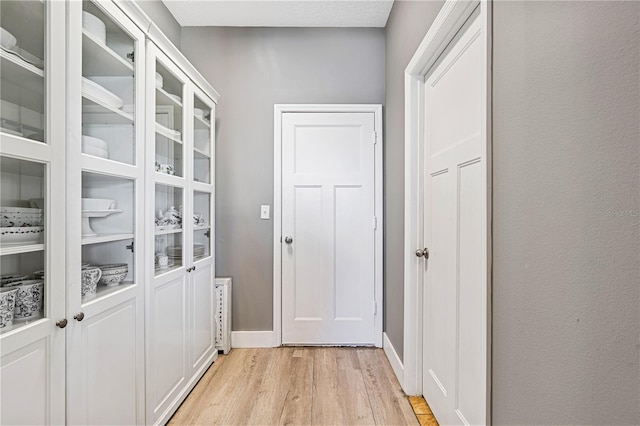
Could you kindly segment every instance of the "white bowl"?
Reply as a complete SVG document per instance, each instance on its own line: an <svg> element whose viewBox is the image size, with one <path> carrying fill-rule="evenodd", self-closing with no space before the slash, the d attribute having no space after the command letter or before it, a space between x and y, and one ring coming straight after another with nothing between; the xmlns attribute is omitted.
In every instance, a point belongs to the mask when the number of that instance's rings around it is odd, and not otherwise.
<svg viewBox="0 0 640 426"><path fill-rule="evenodd" d="M82 135L82 146L85 147L92 147L104 150L108 150L108 146L106 142L104 140L97 138L85 135Z"/></svg>
<svg viewBox="0 0 640 426"><path fill-rule="evenodd" d="M0 276L0 286L3 287L8 286L12 283L14 283L20 281L27 280L28 276L27 275L15 274L6 274Z"/></svg>
<svg viewBox="0 0 640 426"><path fill-rule="evenodd" d="M82 197L81 205L83 211L90 210L112 210L117 208L117 203L115 200L111 199L84 198Z"/></svg>
<svg viewBox="0 0 640 426"><path fill-rule="evenodd" d="M4 244L19 243L36 243L41 240L44 234L44 226L35 226L33 227L0 227L0 243Z"/></svg>
<svg viewBox="0 0 640 426"><path fill-rule="evenodd" d="M163 86L163 76L158 72L156 72L156 87L158 88L162 88Z"/></svg>
<svg viewBox="0 0 640 426"><path fill-rule="evenodd" d="M0 46L1 46L6 49L9 50L13 49L16 45L17 41L15 37L9 32L3 28L0 27Z"/></svg>
<svg viewBox="0 0 640 426"><path fill-rule="evenodd" d="M106 27L104 22L97 17L83 10L82 22L83 28L88 32L98 39L104 44L106 44Z"/></svg>
<svg viewBox="0 0 640 426"><path fill-rule="evenodd" d="M102 158L108 159L109 157L108 151L93 147L87 146L88 147L83 147L82 151L86 154L91 155Z"/></svg>

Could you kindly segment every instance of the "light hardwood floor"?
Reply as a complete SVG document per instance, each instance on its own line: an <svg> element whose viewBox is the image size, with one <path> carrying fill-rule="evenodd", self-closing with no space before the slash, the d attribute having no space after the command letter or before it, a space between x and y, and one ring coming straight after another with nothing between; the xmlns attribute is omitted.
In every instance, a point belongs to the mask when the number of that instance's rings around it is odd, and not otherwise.
<svg viewBox="0 0 640 426"><path fill-rule="evenodd" d="M282 347L265 349L233 349L229 355L220 357L207 372L170 421L170 425L393 425L419 425L407 398L404 394L382 350L370 348L300 348Z"/></svg>

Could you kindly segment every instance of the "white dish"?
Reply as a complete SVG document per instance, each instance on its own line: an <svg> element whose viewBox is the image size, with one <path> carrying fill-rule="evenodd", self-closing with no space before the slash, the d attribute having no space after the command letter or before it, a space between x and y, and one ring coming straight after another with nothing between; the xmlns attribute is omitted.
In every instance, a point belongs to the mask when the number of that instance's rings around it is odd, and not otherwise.
<svg viewBox="0 0 640 426"><path fill-rule="evenodd" d="M100 85L99 84L84 77L82 79L82 90L83 96L87 97L117 109L120 109L123 105L123 100Z"/></svg>
<svg viewBox="0 0 640 426"><path fill-rule="evenodd" d="M102 158L108 159L109 157L108 151L97 148L96 147L86 146L87 147L83 147L82 152L86 154Z"/></svg>
<svg viewBox="0 0 640 426"><path fill-rule="evenodd" d="M167 96L174 100L175 102L180 103L181 103L181 98L180 96L168 93L167 92Z"/></svg>
<svg viewBox="0 0 640 426"><path fill-rule="evenodd" d="M203 110L199 108L194 108L194 114L195 116L204 120L204 110Z"/></svg>
<svg viewBox="0 0 640 426"><path fill-rule="evenodd" d="M0 27L0 46L1 46L6 49L10 50L14 48L16 44L17 40L16 39L11 33L4 29L5 28Z"/></svg>
<svg viewBox="0 0 640 426"><path fill-rule="evenodd" d="M0 243L4 244L25 243L35 243L41 240L44 234L44 226L36 226L34 227L0 227Z"/></svg>
<svg viewBox="0 0 640 426"><path fill-rule="evenodd" d="M92 147L104 150L108 150L108 146L106 142L104 140L97 138L85 135L82 135L82 143L83 147Z"/></svg>
<svg viewBox="0 0 640 426"><path fill-rule="evenodd" d="M83 29L84 29L104 44L106 44L106 27L104 22L97 17L83 10L82 23Z"/></svg>
<svg viewBox="0 0 640 426"><path fill-rule="evenodd" d="M163 76L158 72L156 72L156 87L158 88L162 88L163 86Z"/></svg>
<svg viewBox="0 0 640 426"><path fill-rule="evenodd" d="M113 210L117 208L117 202L112 199L85 198L82 198L81 203L82 209L83 211L102 210Z"/></svg>

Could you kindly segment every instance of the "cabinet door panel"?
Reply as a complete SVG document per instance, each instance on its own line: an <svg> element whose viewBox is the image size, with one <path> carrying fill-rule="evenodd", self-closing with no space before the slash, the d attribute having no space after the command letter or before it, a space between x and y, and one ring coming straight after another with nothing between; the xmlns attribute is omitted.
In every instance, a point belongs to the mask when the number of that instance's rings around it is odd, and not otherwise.
<svg viewBox="0 0 640 426"><path fill-rule="evenodd" d="M129 301L84 323L83 330L83 344L85 352L85 373L87 380L87 424L96 425L101 424L126 425L135 424L137 419L136 395L139 390L136 385L136 340L135 336L136 308L134 301Z"/></svg>
<svg viewBox="0 0 640 426"><path fill-rule="evenodd" d="M199 264L196 270L192 272L191 277L192 289L191 293L192 297L192 304L191 319L192 323L191 336L191 364L193 369L197 370L201 363L204 362L215 348L214 295L215 284L212 281L211 264L207 264L203 265Z"/></svg>
<svg viewBox="0 0 640 426"><path fill-rule="evenodd" d="M185 352L187 335L186 334L186 281L184 276L177 279L155 289L152 304L153 313L151 325L153 332L152 340L153 344L151 356L153 365L147 371L153 375L149 378L153 388L153 397L154 411L155 415L161 414L177 393L182 390L182 385L186 379L185 364L186 356Z"/></svg>
<svg viewBox="0 0 640 426"><path fill-rule="evenodd" d="M46 424L50 423L47 412L47 368L49 353L47 345L47 339L42 339L3 357L1 362L0 373L2 379L0 389L2 396L2 408L0 412L0 424L7 425L27 425Z"/></svg>

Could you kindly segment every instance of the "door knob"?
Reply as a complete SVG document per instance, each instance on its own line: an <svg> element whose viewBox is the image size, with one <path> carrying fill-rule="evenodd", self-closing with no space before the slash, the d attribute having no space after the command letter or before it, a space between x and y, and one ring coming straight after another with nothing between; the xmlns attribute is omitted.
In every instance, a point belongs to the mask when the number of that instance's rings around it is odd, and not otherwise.
<svg viewBox="0 0 640 426"><path fill-rule="evenodd" d="M425 249L420 249L416 250L415 255L418 257L423 257L426 259L430 258L429 257L429 252L428 248L423 248Z"/></svg>
<svg viewBox="0 0 640 426"><path fill-rule="evenodd" d="M68 322L67 319L63 319L58 321L57 320L56 325L57 327L61 328L61 329L66 327Z"/></svg>
<svg viewBox="0 0 640 426"><path fill-rule="evenodd" d="M73 318L77 320L77 321L81 321L83 320L85 316L83 312L79 312L81 313L76 314Z"/></svg>
<svg viewBox="0 0 640 426"><path fill-rule="evenodd" d="M285 240L284 240L286 244L292 244L293 240L294 239L290 236L285 237Z"/></svg>

